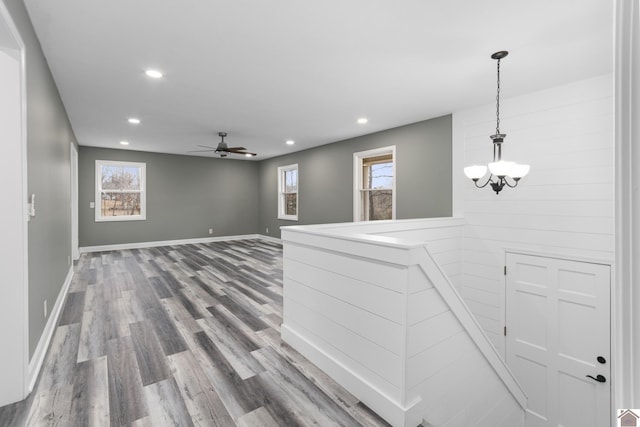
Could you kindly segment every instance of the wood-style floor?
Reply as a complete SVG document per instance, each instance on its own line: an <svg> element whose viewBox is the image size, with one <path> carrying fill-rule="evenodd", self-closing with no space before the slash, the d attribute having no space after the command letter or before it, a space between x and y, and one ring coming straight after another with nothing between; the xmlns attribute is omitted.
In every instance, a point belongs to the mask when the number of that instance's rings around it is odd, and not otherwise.
<svg viewBox="0 0 640 427"><path fill-rule="evenodd" d="M27 400L0 409L0 426L264 426L377 426L388 425L279 338L282 315L282 249L280 245L260 240L239 241L174 246L84 254L75 266L75 276L36 387Z"/></svg>

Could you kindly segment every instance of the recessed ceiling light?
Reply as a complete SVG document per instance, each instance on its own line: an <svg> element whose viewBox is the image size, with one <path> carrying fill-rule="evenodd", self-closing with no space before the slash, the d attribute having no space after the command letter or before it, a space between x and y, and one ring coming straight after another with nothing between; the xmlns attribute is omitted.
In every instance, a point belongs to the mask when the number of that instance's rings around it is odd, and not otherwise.
<svg viewBox="0 0 640 427"><path fill-rule="evenodd" d="M163 75L160 71L152 69L149 69L145 71L145 74L149 77L158 79L163 77Z"/></svg>
<svg viewBox="0 0 640 427"><path fill-rule="evenodd" d="M136 118L132 118L134 117L130 118L129 117L128 122L131 124L140 124L140 119Z"/></svg>
<svg viewBox="0 0 640 427"><path fill-rule="evenodd" d="M358 124L364 124L368 123L368 119L363 117L364 118L358 118L357 121Z"/></svg>
<svg viewBox="0 0 640 427"><path fill-rule="evenodd" d="M126 146L130 144L129 143L128 141L120 141L120 145Z"/></svg>
<svg viewBox="0 0 640 427"><path fill-rule="evenodd" d="M245 153L245 157L252 157L253 155L249 153Z"/></svg>
<svg viewBox="0 0 640 427"><path fill-rule="evenodd" d="M295 141L293 140L287 140L284 142L288 145L294 145L295 143Z"/></svg>

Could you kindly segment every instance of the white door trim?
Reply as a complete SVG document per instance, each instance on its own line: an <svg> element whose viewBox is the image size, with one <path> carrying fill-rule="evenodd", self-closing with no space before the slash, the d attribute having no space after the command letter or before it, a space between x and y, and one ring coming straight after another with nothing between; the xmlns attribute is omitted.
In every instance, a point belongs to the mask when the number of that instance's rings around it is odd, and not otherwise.
<svg viewBox="0 0 640 427"><path fill-rule="evenodd" d="M614 329L612 349L616 364L615 375L617 379L614 390L614 408L640 408L640 367L636 364L640 357L640 294L637 290L640 284L640 266L636 260L640 251L640 195L637 190L640 186L640 172L636 166L640 158L640 151L635 144L640 136L640 44L640 8L637 1L616 0L615 45L615 197L616 269L613 300L616 315L612 318Z"/></svg>
<svg viewBox="0 0 640 427"><path fill-rule="evenodd" d="M21 380L2 384L3 389L15 399L20 400L27 396L29 392L27 385L29 353L28 294L28 216L29 210L27 204L28 187L27 174L27 136L26 73L25 46L12 18L4 3L0 1L0 25L5 25L11 38L12 46L3 46L4 52L14 57L19 68L18 73L20 82L19 93L19 122L18 126L20 150L20 155L4 160L15 165L17 174L16 178L21 200L17 201L21 215L21 220L14 226L20 230L16 233L19 237L4 243L20 250L19 263L20 277L15 278L20 289L19 296L4 301L5 304L14 304L18 315L11 319L13 329L21 332L13 337L14 341L10 342L3 342L3 347L20 353L15 360L19 360L16 365L8 367L17 371ZM0 406L11 402L0 402Z"/></svg>
<svg viewBox="0 0 640 427"><path fill-rule="evenodd" d="M80 258L79 249L78 200L78 151L74 143L70 141L70 155L71 179L70 188L71 232L71 256L74 261Z"/></svg>

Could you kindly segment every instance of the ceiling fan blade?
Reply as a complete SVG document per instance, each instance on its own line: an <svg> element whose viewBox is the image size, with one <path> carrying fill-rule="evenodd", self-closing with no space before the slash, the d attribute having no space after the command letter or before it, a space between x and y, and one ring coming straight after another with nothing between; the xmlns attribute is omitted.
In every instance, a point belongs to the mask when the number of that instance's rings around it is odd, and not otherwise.
<svg viewBox="0 0 640 427"><path fill-rule="evenodd" d="M190 153L201 152L208 152L215 151L215 149L206 149L204 150L194 150L186 151Z"/></svg>
<svg viewBox="0 0 640 427"><path fill-rule="evenodd" d="M230 153L246 155L256 156L258 154L250 152L249 152L242 150L233 150L229 149L229 151Z"/></svg>
<svg viewBox="0 0 640 427"><path fill-rule="evenodd" d="M217 149L215 148L210 146L198 145L197 145L198 147L205 148L213 150Z"/></svg>
<svg viewBox="0 0 640 427"><path fill-rule="evenodd" d="M244 147L230 147L226 148L230 151L234 151L245 150L247 149Z"/></svg>

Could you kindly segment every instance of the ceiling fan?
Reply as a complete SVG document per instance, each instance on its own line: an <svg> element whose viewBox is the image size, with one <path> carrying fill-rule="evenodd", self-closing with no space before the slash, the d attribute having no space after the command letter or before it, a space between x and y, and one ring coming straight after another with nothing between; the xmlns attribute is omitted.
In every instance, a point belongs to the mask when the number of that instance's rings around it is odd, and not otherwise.
<svg viewBox="0 0 640 427"><path fill-rule="evenodd" d="M205 150L201 150L189 151L192 152L202 152L213 151L221 157L227 157L228 153L235 154L240 154L244 155L248 157L252 157L258 155L255 153L247 152L245 147L228 147L224 139L228 134L225 132L219 132L218 134L221 138L221 140L216 148L208 146L198 145L200 147L205 148Z"/></svg>

